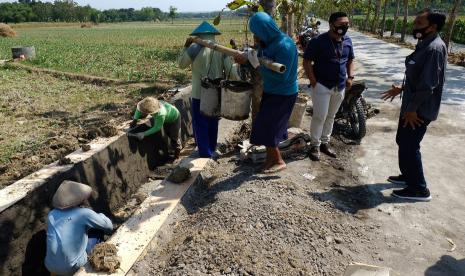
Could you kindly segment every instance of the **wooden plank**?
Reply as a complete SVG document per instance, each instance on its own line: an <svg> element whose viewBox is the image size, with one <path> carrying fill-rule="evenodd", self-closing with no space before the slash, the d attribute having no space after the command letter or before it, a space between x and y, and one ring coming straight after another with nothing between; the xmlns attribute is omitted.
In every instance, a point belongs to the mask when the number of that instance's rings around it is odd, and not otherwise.
<svg viewBox="0 0 465 276"><path fill-rule="evenodd" d="M152 240L178 204L183 196L198 178L201 172L207 165L210 159L203 158L197 159L187 158L182 161L180 166L191 169L191 177L183 183L179 184L175 184L170 182L165 179L157 189L141 204L139 208L129 220L125 222L107 242L116 245L118 253L122 260L120 268L117 272L111 275L126 275ZM91 275L108 275L95 272L89 264L88 264L74 275L76 276Z"/></svg>
<svg viewBox="0 0 465 276"><path fill-rule="evenodd" d="M110 144L126 134L121 134L111 138L100 138L94 141L90 144L91 150L84 152L80 149L66 156L71 159L72 164L61 166L56 162L46 166L40 170L0 190L0 213L13 205L25 197L30 193L47 182L49 178L56 174L70 170L74 166L73 164L86 160L95 154L105 149Z"/></svg>

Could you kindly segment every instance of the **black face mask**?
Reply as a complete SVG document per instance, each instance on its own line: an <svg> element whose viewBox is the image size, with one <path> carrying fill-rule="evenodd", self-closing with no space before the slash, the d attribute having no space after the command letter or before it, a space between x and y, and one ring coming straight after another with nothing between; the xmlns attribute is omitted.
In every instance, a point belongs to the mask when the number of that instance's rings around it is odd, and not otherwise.
<svg viewBox="0 0 465 276"><path fill-rule="evenodd" d="M422 39L428 34L424 32L431 26L425 26L427 27L417 29L413 29L413 32L412 32L414 39Z"/></svg>
<svg viewBox="0 0 465 276"><path fill-rule="evenodd" d="M338 27L334 26L334 29L336 30L332 31L338 35L343 36L347 33L347 32L349 28L349 26L340 26Z"/></svg>

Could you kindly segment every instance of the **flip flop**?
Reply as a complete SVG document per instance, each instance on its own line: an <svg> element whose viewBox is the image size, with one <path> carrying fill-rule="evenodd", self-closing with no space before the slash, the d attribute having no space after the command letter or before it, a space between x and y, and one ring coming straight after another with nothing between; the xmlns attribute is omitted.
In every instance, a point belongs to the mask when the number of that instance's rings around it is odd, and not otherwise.
<svg viewBox="0 0 465 276"><path fill-rule="evenodd" d="M263 171L264 174L272 174L285 170L287 168L286 164L278 164L271 167L272 168Z"/></svg>

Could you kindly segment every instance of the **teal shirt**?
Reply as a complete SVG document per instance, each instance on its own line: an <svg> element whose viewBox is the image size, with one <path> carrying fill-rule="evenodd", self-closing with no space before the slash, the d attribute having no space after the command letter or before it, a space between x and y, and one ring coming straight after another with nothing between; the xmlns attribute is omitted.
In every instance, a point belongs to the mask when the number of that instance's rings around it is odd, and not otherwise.
<svg viewBox="0 0 465 276"><path fill-rule="evenodd" d="M154 120L153 126L148 130L143 133L146 137L154 134L160 131L164 124L166 123L170 124L175 122L179 118L180 114L176 107L164 101L160 101L160 109L157 113L151 114ZM138 110L135 111L134 118L136 120L141 119L142 113Z"/></svg>

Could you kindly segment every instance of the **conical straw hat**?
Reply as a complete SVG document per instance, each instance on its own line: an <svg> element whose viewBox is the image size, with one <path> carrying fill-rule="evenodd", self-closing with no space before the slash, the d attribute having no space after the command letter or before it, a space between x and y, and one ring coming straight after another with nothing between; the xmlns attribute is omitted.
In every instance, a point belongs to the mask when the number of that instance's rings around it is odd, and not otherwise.
<svg viewBox="0 0 465 276"><path fill-rule="evenodd" d="M156 113L158 112L160 108L160 104L158 100L152 97L148 97L144 99L137 104L137 109L141 112L147 114L151 114Z"/></svg>
<svg viewBox="0 0 465 276"><path fill-rule="evenodd" d="M53 207L59 209L65 209L78 206L84 201L89 198L92 192L92 188L90 186L80 183L72 181L63 181L53 197L52 202Z"/></svg>

